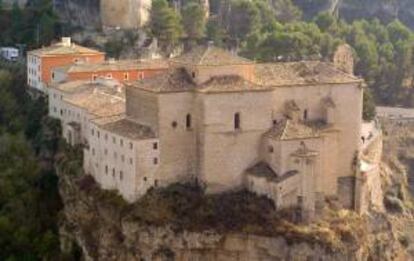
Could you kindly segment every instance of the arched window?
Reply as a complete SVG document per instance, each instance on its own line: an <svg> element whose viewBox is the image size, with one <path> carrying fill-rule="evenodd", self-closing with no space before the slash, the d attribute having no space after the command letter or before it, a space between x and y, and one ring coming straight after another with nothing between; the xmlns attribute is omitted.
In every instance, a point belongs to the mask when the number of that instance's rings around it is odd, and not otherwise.
<svg viewBox="0 0 414 261"><path fill-rule="evenodd" d="M192 119L190 114L187 114L186 119L186 127L187 129L191 129L192 127Z"/></svg>
<svg viewBox="0 0 414 261"><path fill-rule="evenodd" d="M240 113L235 113L234 116L234 128L235 130L239 130L240 128L240 122L241 124L240 120L241 121L240 117Z"/></svg>

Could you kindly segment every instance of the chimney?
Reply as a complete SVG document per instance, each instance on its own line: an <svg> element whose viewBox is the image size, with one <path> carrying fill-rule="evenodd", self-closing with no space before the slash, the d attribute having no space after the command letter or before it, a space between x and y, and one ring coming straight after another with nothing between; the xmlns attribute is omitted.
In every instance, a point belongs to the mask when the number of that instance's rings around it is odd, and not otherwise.
<svg viewBox="0 0 414 261"><path fill-rule="evenodd" d="M72 46L71 45L71 38L69 37L62 37L61 41L63 46L68 47Z"/></svg>

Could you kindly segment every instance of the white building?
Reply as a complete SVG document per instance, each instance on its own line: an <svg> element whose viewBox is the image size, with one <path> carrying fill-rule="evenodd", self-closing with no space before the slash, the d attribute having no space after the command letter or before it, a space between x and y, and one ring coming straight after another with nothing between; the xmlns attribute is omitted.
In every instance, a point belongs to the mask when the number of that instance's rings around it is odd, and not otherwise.
<svg viewBox="0 0 414 261"><path fill-rule="evenodd" d="M16 61L19 57L19 50L17 48L11 47L3 47L1 48L0 49L1 55L3 59L5 59L9 61Z"/></svg>

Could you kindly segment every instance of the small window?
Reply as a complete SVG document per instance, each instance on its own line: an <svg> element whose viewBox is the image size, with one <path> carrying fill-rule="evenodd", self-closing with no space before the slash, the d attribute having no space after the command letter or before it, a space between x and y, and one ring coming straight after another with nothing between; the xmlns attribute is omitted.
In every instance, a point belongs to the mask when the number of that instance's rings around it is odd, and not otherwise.
<svg viewBox="0 0 414 261"><path fill-rule="evenodd" d="M94 129L91 130L91 135L94 136Z"/></svg>
<svg viewBox="0 0 414 261"><path fill-rule="evenodd" d="M154 165L157 165L158 163L158 158L154 158L153 161Z"/></svg>
<svg viewBox="0 0 414 261"><path fill-rule="evenodd" d="M274 151L274 150L273 146L269 146L268 149L269 153L273 153Z"/></svg>
<svg viewBox="0 0 414 261"><path fill-rule="evenodd" d="M143 179L145 183L147 181L147 177L145 177Z"/></svg>
<svg viewBox="0 0 414 261"><path fill-rule="evenodd" d="M158 149L158 143L156 142L154 143L153 144L153 149L156 150Z"/></svg>
<svg viewBox="0 0 414 261"><path fill-rule="evenodd" d="M240 113L235 113L234 116L234 129L236 130L240 130L240 120L241 122L240 117Z"/></svg>
<svg viewBox="0 0 414 261"><path fill-rule="evenodd" d="M108 166L106 164L105 169L105 173L108 174Z"/></svg>
<svg viewBox="0 0 414 261"><path fill-rule="evenodd" d="M100 131L97 131L97 137L100 138Z"/></svg>
<svg viewBox="0 0 414 261"><path fill-rule="evenodd" d="M175 121L172 122L172 127L175 128L178 126L177 122Z"/></svg>
<svg viewBox="0 0 414 261"><path fill-rule="evenodd" d="M157 187L158 187L158 180L155 180L154 182L154 186Z"/></svg>
<svg viewBox="0 0 414 261"><path fill-rule="evenodd" d="M277 125L278 121L277 123L277 120L273 120L273 124L274 126Z"/></svg>
<svg viewBox="0 0 414 261"><path fill-rule="evenodd" d="M95 81L96 81L98 76L96 75L92 75L92 80Z"/></svg>
<svg viewBox="0 0 414 261"><path fill-rule="evenodd" d="M306 121L308 118L308 111L306 108L303 113L303 119Z"/></svg>
<svg viewBox="0 0 414 261"><path fill-rule="evenodd" d="M196 77L196 73L194 72L192 72L192 78L195 78Z"/></svg>
<svg viewBox="0 0 414 261"><path fill-rule="evenodd" d="M119 177L121 181L122 179L123 181L123 171L120 171Z"/></svg>
<svg viewBox="0 0 414 261"><path fill-rule="evenodd" d="M113 137L112 136L113 144L116 144L116 139L117 138Z"/></svg>
<svg viewBox="0 0 414 261"><path fill-rule="evenodd" d="M122 148L123 144L123 139L120 139L120 145Z"/></svg>
<svg viewBox="0 0 414 261"><path fill-rule="evenodd" d="M112 175L114 179L115 177L115 168L112 169Z"/></svg>
<svg viewBox="0 0 414 261"><path fill-rule="evenodd" d="M192 121L191 114L187 114L186 119L186 127L187 129L191 129L192 127Z"/></svg>
<svg viewBox="0 0 414 261"><path fill-rule="evenodd" d="M128 80L129 78L129 74L128 73L124 73L124 80Z"/></svg>
<svg viewBox="0 0 414 261"><path fill-rule="evenodd" d="M133 149L133 144L134 143L130 142L130 149Z"/></svg>

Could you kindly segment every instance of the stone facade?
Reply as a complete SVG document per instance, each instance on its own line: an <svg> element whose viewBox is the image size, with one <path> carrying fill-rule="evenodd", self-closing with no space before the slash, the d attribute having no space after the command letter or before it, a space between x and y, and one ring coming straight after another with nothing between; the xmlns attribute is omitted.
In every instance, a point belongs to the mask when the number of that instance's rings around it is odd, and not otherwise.
<svg viewBox="0 0 414 261"><path fill-rule="evenodd" d="M324 196L337 196L346 208L356 208L365 185L358 182L361 144L363 82L358 78L337 68L334 63L316 62L303 62L268 64L257 64L216 47L208 46L196 48L191 52L170 60L169 70L147 79L129 82L126 87L124 109L116 115L112 114L88 119L80 134L86 143L84 168L106 189L116 189L127 201L134 201L151 187L166 186L175 182L196 181L206 187L208 193L217 193L243 187L272 199L278 208L300 207L306 220L313 217L317 200L323 200Z"/></svg>

